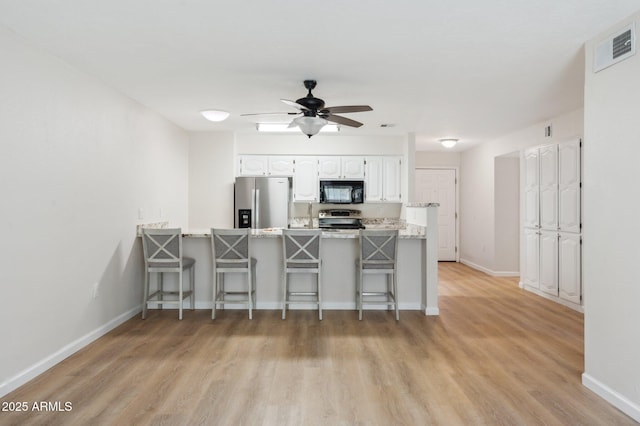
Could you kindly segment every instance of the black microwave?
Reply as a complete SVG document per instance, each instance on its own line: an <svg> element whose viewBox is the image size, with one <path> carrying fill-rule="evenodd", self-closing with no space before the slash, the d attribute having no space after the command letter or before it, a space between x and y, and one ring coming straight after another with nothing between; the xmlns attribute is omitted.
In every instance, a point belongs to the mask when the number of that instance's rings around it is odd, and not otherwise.
<svg viewBox="0 0 640 426"><path fill-rule="evenodd" d="M364 181L330 180L320 180L320 186L319 190L320 194L320 203L343 204L355 204L364 202Z"/></svg>

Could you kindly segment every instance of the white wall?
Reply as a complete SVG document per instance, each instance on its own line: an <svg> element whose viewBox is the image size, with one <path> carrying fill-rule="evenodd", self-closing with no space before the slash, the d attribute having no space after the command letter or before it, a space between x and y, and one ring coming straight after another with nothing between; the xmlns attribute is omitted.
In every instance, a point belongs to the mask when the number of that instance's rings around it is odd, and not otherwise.
<svg viewBox="0 0 640 426"><path fill-rule="evenodd" d="M422 151L417 151L415 154L415 167L418 168L441 167L459 167L461 160L461 153L457 152Z"/></svg>
<svg viewBox="0 0 640 426"><path fill-rule="evenodd" d="M597 73L592 73L592 48L605 37L631 22L635 22L636 30L640 30L640 13L638 13L586 44L584 179L583 257L585 304L585 369L583 383L640 422L640 276L638 270L640 253L637 236L640 232L640 201L637 183L640 179L640 118L640 54Z"/></svg>
<svg viewBox="0 0 640 426"><path fill-rule="evenodd" d="M233 214L233 201L235 174L234 152L234 135L230 132L192 132L189 136L189 229L204 229L213 227L230 228L234 227Z"/></svg>
<svg viewBox="0 0 640 426"><path fill-rule="evenodd" d="M495 195L494 199L495 225L495 252L494 271L498 271L502 275L519 275L520 265L520 185L520 157L509 155L496 157L494 167L494 187Z"/></svg>
<svg viewBox="0 0 640 426"><path fill-rule="evenodd" d="M580 109L515 132L467 151L461 152L460 173L460 255L461 261L486 272L496 274L502 273L496 265L495 236L495 205L494 170L495 158L528 147L549 143L554 143L583 135L583 110ZM553 134L552 138L544 138L544 126L552 124Z"/></svg>
<svg viewBox="0 0 640 426"><path fill-rule="evenodd" d="M140 243L136 236L139 208L145 220L164 219L178 225L187 225L188 151L187 134L151 111L62 62L31 47L0 26L0 49L2 56L0 79L0 191L2 198L0 221L4 227L0 257L3 274L0 295L3 305L0 311L0 395L5 394L140 310L142 296L142 256ZM94 298L94 283L98 283L98 292Z"/></svg>
<svg viewBox="0 0 640 426"><path fill-rule="evenodd" d="M213 226L226 227L233 227L233 186L237 155L247 154L270 155L396 155L408 159L407 148L408 142L406 136L361 136L325 135L321 134L308 138L301 134L273 134L239 133L234 136L228 133L218 132L194 132L190 134L189 153L189 228L194 229L205 229ZM401 205L397 203L370 203L356 206L368 217L390 217L397 218L401 213ZM307 213L307 204L295 205L292 211L294 217L305 217ZM408 191L407 168L405 160L403 166L403 197ZM314 207L314 214L323 207L317 203Z"/></svg>

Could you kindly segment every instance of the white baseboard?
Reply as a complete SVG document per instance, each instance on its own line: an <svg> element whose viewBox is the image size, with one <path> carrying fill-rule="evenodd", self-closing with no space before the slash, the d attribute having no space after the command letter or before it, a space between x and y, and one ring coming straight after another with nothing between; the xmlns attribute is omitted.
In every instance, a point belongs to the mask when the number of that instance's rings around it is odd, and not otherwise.
<svg viewBox="0 0 640 426"><path fill-rule="evenodd" d="M323 309L330 310L356 310L355 302L323 302ZM282 310L282 302L266 302L256 302L255 310ZM402 302L398 305L400 310L423 310L420 303L414 303ZM310 303L291 304L288 309L296 310L298 309L303 310L308 309L310 310L317 309L317 305ZM195 305L196 309L208 310L212 309L212 302L204 301L196 301ZM247 309L246 304L229 302L225 304L225 309ZM386 310L388 307L381 305L365 305L366 310ZM166 310L178 310L177 306L173 305L169 305L164 308ZM190 309L189 304L186 303L184 309L186 310ZM150 306L149 310L157 309L156 307ZM431 315L438 315L437 314L429 314Z"/></svg>
<svg viewBox="0 0 640 426"><path fill-rule="evenodd" d="M425 315L428 316L439 316L439 308L437 307L426 307L422 306L424 307L420 310L424 311Z"/></svg>
<svg viewBox="0 0 640 426"><path fill-rule="evenodd" d="M516 277L520 276L519 271L495 271L461 258L460 262L472 268L480 271L492 276L499 277Z"/></svg>
<svg viewBox="0 0 640 426"><path fill-rule="evenodd" d="M120 315L94 330L81 337L41 360L0 384L0 397L4 396L36 377L94 341L141 312L141 305Z"/></svg>
<svg viewBox="0 0 640 426"><path fill-rule="evenodd" d="M550 300L557 303L584 314L584 306L580 305L570 302L560 298L561 297L551 295L540 290L520 282L520 287L527 291L528 291L546 299Z"/></svg>
<svg viewBox="0 0 640 426"><path fill-rule="evenodd" d="M602 398L638 422L640 422L640 406L627 399L627 398L597 380L586 373L582 373L582 384Z"/></svg>

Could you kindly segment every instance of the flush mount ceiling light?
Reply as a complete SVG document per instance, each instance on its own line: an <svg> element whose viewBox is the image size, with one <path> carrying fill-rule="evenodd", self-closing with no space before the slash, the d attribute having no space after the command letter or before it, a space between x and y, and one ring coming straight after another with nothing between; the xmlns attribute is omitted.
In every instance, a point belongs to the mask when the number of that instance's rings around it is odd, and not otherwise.
<svg viewBox="0 0 640 426"><path fill-rule="evenodd" d="M300 131L300 130L295 123L292 127L291 123L257 123L256 127L259 132L286 133L291 133ZM339 132L340 128L337 124L328 124L323 126L320 130L321 133Z"/></svg>
<svg viewBox="0 0 640 426"><path fill-rule="evenodd" d="M443 147L448 148L452 148L457 144L458 140L458 139L447 138L445 139L440 139L439 141Z"/></svg>
<svg viewBox="0 0 640 426"><path fill-rule="evenodd" d="M210 121L214 122L218 122L223 121L229 116L229 112L221 110L204 110L199 112L203 115L203 117Z"/></svg>

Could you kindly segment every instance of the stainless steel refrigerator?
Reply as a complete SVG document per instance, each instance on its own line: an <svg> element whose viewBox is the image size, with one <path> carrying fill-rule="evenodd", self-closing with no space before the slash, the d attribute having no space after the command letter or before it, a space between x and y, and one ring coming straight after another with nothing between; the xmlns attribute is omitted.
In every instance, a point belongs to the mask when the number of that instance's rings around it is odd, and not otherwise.
<svg viewBox="0 0 640 426"><path fill-rule="evenodd" d="M234 207L234 227L239 228L287 228L289 221L291 182L290 178L284 177L237 177L235 183L234 192L235 196Z"/></svg>

